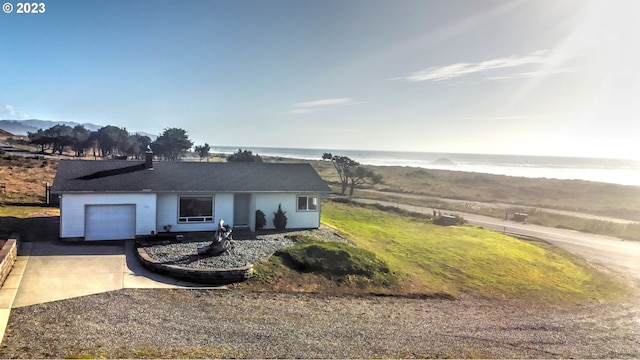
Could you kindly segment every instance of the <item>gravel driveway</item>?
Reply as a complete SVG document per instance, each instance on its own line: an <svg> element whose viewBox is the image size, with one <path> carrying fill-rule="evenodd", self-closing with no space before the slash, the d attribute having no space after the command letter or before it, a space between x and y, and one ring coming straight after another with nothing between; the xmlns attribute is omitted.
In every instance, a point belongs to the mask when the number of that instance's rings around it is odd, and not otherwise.
<svg viewBox="0 0 640 360"><path fill-rule="evenodd" d="M448 357L567 358L640 358L640 306L636 304L592 304L571 307L527 304L480 299L447 300L382 297L336 297L308 294L259 293L230 290L159 290L126 289L118 291L13 309L0 358L76 357L82 355L114 357L237 357L260 358Z"/></svg>

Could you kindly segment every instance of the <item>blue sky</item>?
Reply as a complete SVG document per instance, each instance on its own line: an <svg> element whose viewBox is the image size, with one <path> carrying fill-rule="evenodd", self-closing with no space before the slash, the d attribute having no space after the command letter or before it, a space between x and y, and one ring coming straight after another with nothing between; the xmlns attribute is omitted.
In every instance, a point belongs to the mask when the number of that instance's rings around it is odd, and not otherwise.
<svg viewBox="0 0 640 360"><path fill-rule="evenodd" d="M381 0L146 1L48 0L45 14L0 13L0 119L44 119L126 127L130 131L157 133L168 127L184 127L196 144L347 149L613 157L640 158L640 21L640 0L571 1Z"/></svg>

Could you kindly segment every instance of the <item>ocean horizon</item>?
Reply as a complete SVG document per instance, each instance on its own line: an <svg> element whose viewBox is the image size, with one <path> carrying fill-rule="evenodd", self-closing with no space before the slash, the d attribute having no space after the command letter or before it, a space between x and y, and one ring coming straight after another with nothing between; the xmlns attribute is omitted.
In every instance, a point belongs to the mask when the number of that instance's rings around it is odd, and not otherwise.
<svg viewBox="0 0 640 360"><path fill-rule="evenodd" d="M211 153L231 154L241 148L262 156L291 158L305 160L320 160L324 153L346 156L364 165L385 166L400 166L420 168L481 173L519 177L590 181L624 185L640 186L640 160L553 156L481 154L391 151L285 148L222 146L211 146Z"/></svg>

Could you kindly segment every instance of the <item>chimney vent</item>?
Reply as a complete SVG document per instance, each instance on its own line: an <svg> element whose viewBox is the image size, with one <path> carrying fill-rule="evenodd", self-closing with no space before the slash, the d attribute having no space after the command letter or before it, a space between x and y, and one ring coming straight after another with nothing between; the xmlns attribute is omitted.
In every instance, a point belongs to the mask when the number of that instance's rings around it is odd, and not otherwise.
<svg viewBox="0 0 640 360"><path fill-rule="evenodd" d="M148 146L146 151L145 152L145 168L149 170L153 170L153 152L149 146Z"/></svg>

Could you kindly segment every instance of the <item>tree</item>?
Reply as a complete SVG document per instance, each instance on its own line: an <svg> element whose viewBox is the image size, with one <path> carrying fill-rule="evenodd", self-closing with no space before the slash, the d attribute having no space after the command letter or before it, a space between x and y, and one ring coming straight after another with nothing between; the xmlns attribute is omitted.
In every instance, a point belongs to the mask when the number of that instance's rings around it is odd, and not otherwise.
<svg viewBox="0 0 640 360"><path fill-rule="evenodd" d="M73 130L70 126L58 124L45 130L44 133L45 136L51 139L52 149L52 153L58 152L61 156L63 152L65 147L72 145L73 141Z"/></svg>
<svg viewBox="0 0 640 360"><path fill-rule="evenodd" d="M200 159L201 162L203 158L207 158L207 162L209 159L210 146L207 142L203 145L195 146L194 150L198 155Z"/></svg>
<svg viewBox="0 0 640 360"><path fill-rule="evenodd" d="M356 167L360 165L359 163L345 156L332 155L331 153L324 153L322 157L323 160L330 160L338 173L340 179L341 185L341 194L344 195L349 184L349 178L348 174L350 173L351 169Z"/></svg>
<svg viewBox="0 0 640 360"><path fill-rule="evenodd" d="M96 151L99 149L98 144L98 131L91 131L91 132L88 139L87 138L87 142L92 151L94 159L94 161L97 157Z"/></svg>
<svg viewBox="0 0 640 360"><path fill-rule="evenodd" d="M118 150L126 140L129 135L126 129L109 125L103 127L98 130L96 138L98 143L98 146L101 152L101 157L106 157L110 155L115 155L114 151L115 149L116 154Z"/></svg>
<svg viewBox="0 0 640 360"><path fill-rule="evenodd" d="M285 229L287 224L287 221L286 212L282 210L281 205L280 203L276 212L274 212L274 216L273 223L276 230L281 231Z"/></svg>
<svg viewBox="0 0 640 360"><path fill-rule="evenodd" d="M166 128L163 132L151 145L152 151L168 160L173 161L179 160L182 154L193 146L193 142L189 138L187 133L184 129L176 128Z"/></svg>
<svg viewBox="0 0 640 360"><path fill-rule="evenodd" d="M135 134L136 137L141 150L141 154L145 152L148 147L152 142L151 138L149 136L145 135Z"/></svg>
<svg viewBox="0 0 640 360"><path fill-rule="evenodd" d="M28 132L28 138L31 144L37 145L41 147L40 151L44 153L45 151L45 146L47 146L51 144L52 143L52 139L47 136L46 135L42 129L38 129L38 131L36 132Z"/></svg>
<svg viewBox="0 0 640 360"><path fill-rule="evenodd" d="M252 151L248 150L237 149L239 150L233 154L227 156L227 162L261 162L263 161L261 157L257 154L253 156Z"/></svg>
<svg viewBox="0 0 640 360"><path fill-rule="evenodd" d="M382 180L382 176L373 172L372 170L361 166L358 162L345 156L332 155L331 153L324 153L321 159L331 161L339 176L341 184L341 194L344 195L348 187L349 189L349 196L352 196L356 187L365 184L374 184L378 183Z"/></svg>
<svg viewBox="0 0 640 360"><path fill-rule="evenodd" d="M353 196L354 191L357 186L365 184L376 184L381 182L382 176L369 169L362 166L358 166L354 168L349 168L347 172L347 176L349 180L349 196Z"/></svg>
<svg viewBox="0 0 640 360"><path fill-rule="evenodd" d="M84 156L86 150L91 147L91 142L90 140L92 132L84 127L83 125L77 125L72 129L73 133L73 137L71 141L71 147L74 151L76 157Z"/></svg>
<svg viewBox="0 0 640 360"><path fill-rule="evenodd" d="M137 134L128 135L118 146L119 152L124 155L134 157L138 159L142 157L148 146L151 142L151 139L147 136Z"/></svg>
<svg viewBox="0 0 640 360"><path fill-rule="evenodd" d="M137 159L143 158L145 152L149 146L152 142L151 138L145 135L141 135L137 133L129 136L128 140L129 145L127 155L135 157Z"/></svg>

